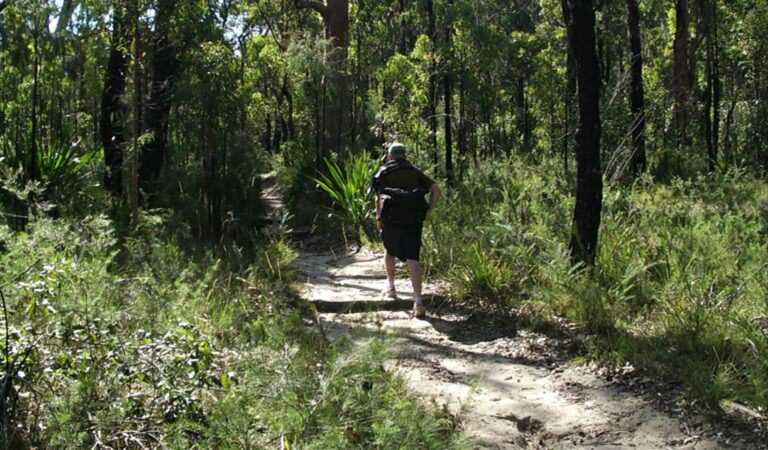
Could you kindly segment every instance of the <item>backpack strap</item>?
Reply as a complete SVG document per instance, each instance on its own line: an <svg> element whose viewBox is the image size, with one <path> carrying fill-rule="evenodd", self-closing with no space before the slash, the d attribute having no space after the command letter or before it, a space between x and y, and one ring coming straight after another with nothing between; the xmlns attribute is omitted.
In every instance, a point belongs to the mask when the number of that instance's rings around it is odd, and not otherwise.
<svg viewBox="0 0 768 450"><path fill-rule="evenodd" d="M403 169L404 170L419 170L405 159L395 159L390 161L389 161L380 167L377 173L373 176L372 189L378 193L382 190L379 187L379 183L384 176L395 171Z"/></svg>

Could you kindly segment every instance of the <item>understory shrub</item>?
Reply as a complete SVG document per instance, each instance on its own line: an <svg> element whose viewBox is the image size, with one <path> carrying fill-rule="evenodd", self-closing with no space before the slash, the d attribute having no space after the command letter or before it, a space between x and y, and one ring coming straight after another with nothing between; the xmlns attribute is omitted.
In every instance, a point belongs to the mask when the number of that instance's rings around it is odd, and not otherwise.
<svg viewBox="0 0 768 450"><path fill-rule="evenodd" d="M0 226L0 287L8 320L3 319L1 385L13 387L1 392L8 405L8 436L35 448L308 448L461 448L463 444L450 416L423 405L407 392L401 381L382 370L386 349L376 342L361 346L329 342L298 310L291 300L295 251L281 238L262 244L249 259L220 259L213 248L181 246L160 216L144 215L140 229L119 240L109 219L98 215L78 220L38 220L30 222L25 233L14 233Z"/></svg>

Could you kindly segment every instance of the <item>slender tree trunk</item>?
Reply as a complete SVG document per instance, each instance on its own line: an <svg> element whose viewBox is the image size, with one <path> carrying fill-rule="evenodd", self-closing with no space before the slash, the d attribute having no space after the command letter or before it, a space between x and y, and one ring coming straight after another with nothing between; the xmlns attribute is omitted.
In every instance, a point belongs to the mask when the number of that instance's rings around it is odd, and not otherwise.
<svg viewBox="0 0 768 450"><path fill-rule="evenodd" d="M720 131L721 99L722 95L720 76L720 66L719 62L720 56L718 30L717 0L711 0L712 13L711 42L712 60L712 75L713 107L713 154L716 162L719 155Z"/></svg>
<svg viewBox="0 0 768 450"><path fill-rule="evenodd" d="M443 78L444 98L444 106L445 150L445 168L447 181L449 185L453 183L453 160L452 149L453 145L452 138L452 82L450 73L446 73Z"/></svg>
<svg viewBox="0 0 768 450"><path fill-rule="evenodd" d="M466 109L466 74L463 68L460 75L459 90L459 105L458 120L457 153L459 165L459 180L462 180L466 167L466 123L465 119Z"/></svg>
<svg viewBox="0 0 768 450"><path fill-rule="evenodd" d="M635 177L646 169L647 162L645 148L645 118L643 76L643 64L639 18L638 0L627 0L628 14L628 34L630 61L630 109L633 117L631 133L632 138L631 161L632 172Z"/></svg>
<svg viewBox="0 0 768 450"><path fill-rule="evenodd" d="M242 90L245 86L246 62L248 58L248 41L250 36L250 32L241 36L238 40L238 44L240 51L240 60L239 81L240 87ZM240 97L240 132L245 134L247 123L247 113L248 99L244 97Z"/></svg>
<svg viewBox="0 0 768 450"><path fill-rule="evenodd" d="M315 162L318 164L322 163L323 157L326 156L322 146L323 144L323 131L322 112L323 108L322 99L322 95L318 92L313 92L314 106L314 115L315 131L314 135L315 151Z"/></svg>
<svg viewBox="0 0 768 450"><path fill-rule="evenodd" d="M433 0L427 0L428 28L429 37L432 45L430 52L430 63L428 105L429 142L431 150L433 163L436 168L439 163L437 136L438 129L437 106L437 67L436 48L437 44L436 40L437 36L436 31L436 20Z"/></svg>
<svg viewBox="0 0 768 450"><path fill-rule="evenodd" d="M737 102L736 89L736 75L735 73L731 76L729 93L730 97L730 104L726 116L723 142L724 146L724 159L727 163L731 163L733 160L733 150L734 146L733 137L733 132L734 114Z"/></svg>
<svg viewBox="0 0 768 450"><path fill-rule="evenodd" d="M571 137L572 105L576 90L575 58L572 44L570 40L566 40L566 73L565 112L564 129L562 147L562 153L564 168L566 174L568 170L570 135ZM563 16L564 26L569 28L571 14L568 0L561 0L561 4Z"/></svg>
<svg viewBox="0 0 768 450"><path fill-rule="evenodd" d="M568 35L574 50L577 78L577 91L580 116L576 133L577 184L572 236L569 245L571 257L574 263L594 264L597 248L602 206L602 177L600 163L600 141L601 133L599 103L600 97L600 85L599 68L595 46L595 14L591 0L569 0L571 14Z"/></svg>
<svg viewBox="0 0 768 450"><path fill-rule="evenodd" d="M121 100L125 90L128 59L123 52L121 43L124 29L122 13L115 9L112 37L101 102L100 129L100 141L103 148L106 169L104 179L105 188L113 197L118 198L123 196L123 149L125 140L124 129L125 112Z"/></svg>
<svg viewBox="0 0 768 450"><path fill-rule="evenodd" d="M705 63L706 88L704 92L704 121L705 135L707 146L707 154L708 168L710 173L714 173L716 166L716 161L717 157L715 151L713 139L711 110L712 108L712 86L713 82L712 77L712 62L709 47L707 51L708 54Z"/></svg>
<svg viewBox="0 0 768 450"><path fill-rule="evenodd" d="M39 148L38 147L38 119L39 89L40 44L39 46L40 24L39 12L36 7L34 22L34 29L33 44L34 48L33 71L32 109L31 116L31 141L29 159L29 171L28 176L30 180L37 180L39 176L37 164Z"/></svg>
<svg viewBox="0 0 768 450"><path fill-rule="evenodd" d="M452 58L452 32L450 24L446 22L445 31L445 50L446 68L443 79L444 108L445 157L446 179L449 185L453 184L454 179L453 175L452 134L452 70L450 66ZM453 0L449 0L449 5L453 4Z"/></svg>
<svg viewBox="0 0 768 450"><path fill-rule="evenodd" d="M705 67L706 87L704 93L704 122L707 147L707 156L709 173L715 173L718 162L719 144L720 99L721 95L720 88L716 23L717 19L716 12L716 4L714 0L701 0L699 4L703 12L703 34L706 40L706 54Z"/></svg>
<svg viewBox="0 0 768 450"><path fill-rule="evenodd" d="M688 116L690 92L693 82L689 61L689 16L687 0L676 0L676 27L673 51L673 69L672 84L673 104L672 113L673 117L672 124L675 139L678 146L689 145L690 141L688 134Z"/></svg>
<svg viewBox="0 0 768 450"><path fill-rule="evenodd" d="M169 38L172 17L176 4L176 0L159 0L156 15L156 34L154 38L151 64L152 68L152 78L146 117L145 130L152 134L152 139L142 146L141 160L139 177L145 192L152 193L156 190L156 184L159 179L166 151L168 127L174 87L178 69L178 64L175 44Z"/></svg>
<svg viewBox="0 0 768 450"><path fill-rule="evenodd" d="M530 152L531 129L530 129L528 104L525 92L526 82L524 74L519 74L517 82L517 123L518 131L522 137L522 152Z"/></svg>
<svg viewBox="0 0 768 450"><path fill-rule="evenodd" d="M141 95L142 91L140 63L141 55L140 43L139 0L134 0L133 5L132 17L133 23L133 121L133 130L131 160L131 222L134 229L138 226L139 220L139 138L141 132L142 111L141 100Z"/></svg>
<svg viewBox="0 0 768 450"><path fill-rule="evenodd" d="M363 61L363 34L360 29L363 23L362 15L362 11L364 7L364 1L358 0L355 34L355 52L353 90L351 94L350 107L351 111L350 134L350 138L349 142L353 145L355 149L363 148L364 146L361 141L361 134L358 127L360 120L360 113L364 110L360 106L359 99L362 98L361 85L361 81L362 75L361 68Z"/></svg>
<svg viewBox="0 0 768 450"><path fill-rule="evenodd" d="M295 125L293 116L294 102L292 94L289 88L288 82L288 78L287 73L283 79L281 90L283 95L286 99L288 108L287 117L288 115L287 124L287 138L291 140L295 139L296 133L295 129Z"/></svg>

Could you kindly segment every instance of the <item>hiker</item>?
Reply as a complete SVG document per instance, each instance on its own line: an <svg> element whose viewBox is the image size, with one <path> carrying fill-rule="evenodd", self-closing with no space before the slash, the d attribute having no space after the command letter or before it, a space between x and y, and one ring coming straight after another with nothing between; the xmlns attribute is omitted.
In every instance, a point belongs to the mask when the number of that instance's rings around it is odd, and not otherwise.
<svg viewBox="0 0 768 450"><path fill-rule="evenodd" d="M385 249L384 262L388 285L382 295L396 300L397 296L395 285L395 258L406 261L410 274L414 296L413 312L415 317L422 318L426 315L422 297L422 274L419 262L423 221L428 217L429 213L436 205L441 195L441 189L434 181L406 160L406 147L399 143L394 143L389 146L385 162L373 178L372 188L376 192L375 205L377 224ZM430 196L428 205L424 198L428 192Z"/></svg>

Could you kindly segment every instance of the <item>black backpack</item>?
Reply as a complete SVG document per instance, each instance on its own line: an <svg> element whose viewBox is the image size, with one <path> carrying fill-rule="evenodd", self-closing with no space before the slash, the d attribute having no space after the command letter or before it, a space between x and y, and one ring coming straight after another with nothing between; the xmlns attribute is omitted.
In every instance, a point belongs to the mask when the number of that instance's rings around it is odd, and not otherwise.
<svg viewBox="0 0 768 450"><path fill-rule="evenodd" d="M379 192L381 204L380 216L385 224L405 226L409 226L421 224L425 220L427 211L429 206L424 197L427 191L419 188L410 190L386 187Z"/></svg>

